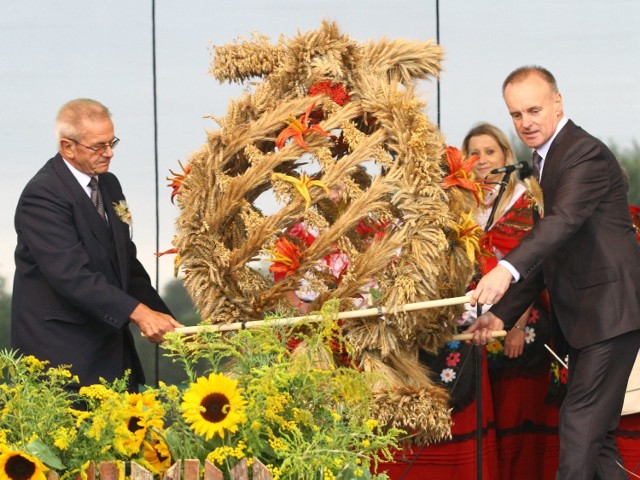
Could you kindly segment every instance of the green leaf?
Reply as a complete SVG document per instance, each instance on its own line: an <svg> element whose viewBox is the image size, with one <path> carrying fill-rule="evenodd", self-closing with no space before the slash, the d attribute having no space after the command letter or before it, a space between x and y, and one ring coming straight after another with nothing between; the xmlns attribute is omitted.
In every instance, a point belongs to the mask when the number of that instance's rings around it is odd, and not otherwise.
<svg viewBox="0 0 640 480"><path fill-rule="evenodd" d="M25 449L27 453L35 457L52 469L60 471L65 468L58 456L53 451L53 450L40 439L36 439L28 444Z"/></svg>

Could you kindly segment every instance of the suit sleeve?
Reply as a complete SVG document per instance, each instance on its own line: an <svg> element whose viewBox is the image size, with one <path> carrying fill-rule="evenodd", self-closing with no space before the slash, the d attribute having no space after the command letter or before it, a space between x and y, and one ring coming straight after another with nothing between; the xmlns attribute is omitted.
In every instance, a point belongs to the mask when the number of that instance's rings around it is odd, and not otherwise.
<svg viewBox="0 0 640 480"><path fill-rule="evenodd" d="M599 143L586 136L576 140L567 152L554 161L561 162L559 167L553 174L557 177L553 179L555 186L553 206L550 211L545 211L545 216L537 222L532 231L504 258L516 268L523 278L536 274L545 258L562 247L592 214L609 190L609 174L606 153Z"/></svg>
<svg viewBox="0 0 640 480"><path fill-rule="evenodd" d="M531 275L524 279L510 286L510 287L500 301L489 310L504 322L505 328L509 329L513 327L521 316L534 301L545 287L544 278L540 270L536 275Z"/></svg>
<svg viewBox="0 0 640 480"><path fill-rule="evenodd" d="M50 176L31 183L23 191L16 214L16 230L23 244L22 251L15 254L20 255L26 277L43 277L61 302L70 304L70 308L77 308L90 315L99 318L115 328L121 328L128 320L139 301L126 293L110 280L95 266L101 255L105 257L104 262L108 262L107 253L88 253L86 243L90 241L97 243L95 238L91 239L90 229L83 230L76 224L84 221L82 211L69 195L59 184L53 187Z"/></svg>
<svg viewBox="0 0 640 480"><path fill-rule="evenodd" d="M126 289L127 293L151 309L171 315L173 315L152 284L149 275L142 264L137 257L137 249L135 244L131 238L129 225L126 223L120 223L117 217L115 210L109 205L109 211L113 213L112 217L115 223L113 226L115 231L117 225L120 228L123 234L117 238L116 243L120 241L124 244L127 257L128 275L126 279ZM117 177L110 173L102 175L101 179L104 183L105 187L115 203L124 202L126 205L126 200L119 181Z"/></svg>

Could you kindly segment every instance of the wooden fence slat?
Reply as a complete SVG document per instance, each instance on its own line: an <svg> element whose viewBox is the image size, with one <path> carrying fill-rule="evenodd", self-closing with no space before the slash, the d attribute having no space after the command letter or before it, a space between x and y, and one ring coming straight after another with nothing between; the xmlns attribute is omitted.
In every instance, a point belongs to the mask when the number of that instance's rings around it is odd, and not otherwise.
<svg viewBox="0 0 640 480"><path fill-rule="evenodd" d="M131 480L153 480L153 474L148 470L144 468L135 462L131 462Z"/></svg>
<svg viewBox="0 0 640 480"><path fill-rule="evenodd" d="M163 476L163 480L180 480L181 478L181 461L177 460L173 465L166 470Z"/></svg>
<svg viewBox="0 0 640 480"><path fill-rule="evenodd" d="M53 470L48 470L46 476L46 480L59 480L59 476L57 472Z"/></svg>
<svg viewBox="0 0 640 480"><path fill-rule="evenodd" d="M95 480L96 478L96 467L95 462L90 462L88 467L86 468L85 472L86 476L86 480ZM76 477L76 480L82 480L82 476L78 474Z"/></svg>
<svg viewBox="0 0 640 480"><path fill-rule="evenodd" d="M112 461L108 462L101 462L99 468L99 474L100 480L124 480L125 476L125 467L124 462L118 461Z"/></svg>
<svg viewBox="0 0 640 480"><path fill-rule="evenodd" d="M224 480L224 475L222 471L209 461L205 460L202 476L200 470L200 461L196 459L186 459L182 461L178 460L163 473L162 480ZM91 462L85 471L86 480L96 480L96 470L100 480L125 480L125 461L109 461L107 462L100 462L97 470L95 462ZM238 463L229 473L231 480L249 480L249 470L247 458L243 458ZM272 480L272 476L266 466L254 457L252 464L252 480ZM154 476L151 472L132 460L130 465L131 471L131 480L153 480ZM46 480L60 480L59 474L55 471L50 470L46 474ZM82 476L78 475L74 480L82 480Z"/></svg>
<svg viewBox="0 0 640 480"><path fill-rule="evenodd" d="M265 465L257 459L254 459L252 465L253 474L252 476L253 480L272 480L272 477L269 471Z"/></svg>
<svg viewBox="0 0 640 480"><path fill-rule="evenodd" d="M230 478L233 480L248 480L248 467L246 458L244 458L230 471Z"/></svg>
<svg viewBox="0 0 640 480"><path fill-rule="evenodd" d="M219 469L212 463L209 460L205 460L204 469L204 480L223 480L224 478L223 472Z"/></svg>
<svg viewBox="0 0 640 480"><path fill-rule="evenodd" d="M200 480L200 461L196 459L186 459L182 462L184 463L183 472L183 480Z"/></svg>

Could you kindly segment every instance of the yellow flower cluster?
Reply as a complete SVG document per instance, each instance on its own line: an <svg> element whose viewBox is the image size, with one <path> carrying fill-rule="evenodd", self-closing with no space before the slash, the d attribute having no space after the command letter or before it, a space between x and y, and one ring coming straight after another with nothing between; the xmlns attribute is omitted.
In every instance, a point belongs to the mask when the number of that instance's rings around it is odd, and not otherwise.
<svg viewBox="0 0 640 480"><path fill-rule="evenodd" d="M72 442L77 436L77 430L73 428L59 427L55 432L55 436L54 445L61 450L67 450Z"/></svg>
<svg viewBox="0 0 640 480"><path fill-rule="evenodd" d="M245 452L247 448L246 444L241 439L235 447L227 446L222 446L216 448L207 455L207 460L215 464L224 465L229 456L239 460L245 457Z"/></svg>

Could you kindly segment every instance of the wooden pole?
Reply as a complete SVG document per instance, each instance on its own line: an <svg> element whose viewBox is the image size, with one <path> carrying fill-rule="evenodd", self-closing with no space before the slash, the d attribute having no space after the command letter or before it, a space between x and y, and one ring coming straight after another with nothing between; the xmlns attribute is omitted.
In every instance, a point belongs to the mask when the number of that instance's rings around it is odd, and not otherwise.
<svg viewBox="0 0 640 480"><path fill-rule="evenodd" d="M266 325L273 326L281 326L294 325L303 322L317 322L323 319L322 314L304 316L244 322L235 322L226 324L212 325L201 325L190 327L180 327L175 329L175 332L181 334L192 334L202 331L231 331L245 329L258 328ZM447 299L442 299L406 304L398 310L390 309L383 307L365 309L340 312L337 317L339 319L345 319L366 317L373 316L380 316L394 313L398 311L405 312L463 304L469 301L469 297L465 296L460 296Z"/></svg>
<svg viewBox="0 0 640 480"><path fill-rule="evenodd" d="M176 328L175 332L181 334L193 334L203 331L217 331L221 332L257 328L267 325L272 326L283 326L294 325L303 322L317 322L323 319L322 315L306 315L308 316L291 317L243 322L235 322L226 324L208 325L202 325ZM461 296L447 299L442 299L406 304L398 310L388 309L384 307L347 311L338 313L337 319L345 319L375 316L381 316L389 313L391 314L398 311L407 312L430 308L436 308L462 304L469 301L469 296ZM472 339L472 334L463 333L452 336L452 341L467 341ZM506 336L507 332L503 329L492 332L493 338L502 337Z"/></svg>

